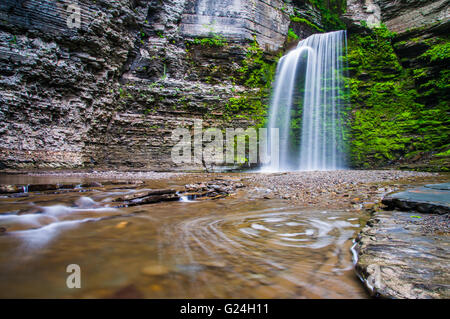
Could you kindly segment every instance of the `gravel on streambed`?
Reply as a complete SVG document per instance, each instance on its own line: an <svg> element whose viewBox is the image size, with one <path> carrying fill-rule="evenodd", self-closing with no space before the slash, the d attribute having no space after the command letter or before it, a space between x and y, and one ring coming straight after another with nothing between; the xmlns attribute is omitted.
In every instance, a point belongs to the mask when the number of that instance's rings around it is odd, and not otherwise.
<svg viewBox="0 0 450 319"><path fill-rule="evenodd" d="M432 179L440 175L435 173L389 170L339 170L337 171L287 172L279 173L200 173L137 171L54 171L27 172L29 176L76 177L80 178L101 179L136 180L158 180L187 177L193 182L204 182L208 179L237 177L250 187L248 189L250 197L262 199L283 199L302 206L311 206L327 208L337 208L370 209L375 205L379 203L384 195L401 189L407 183L418 181L425 178Z"/></svg>
<svg viewBox="0 0 450 319"><path fill-rule="evenodd" d="M257 186L266 199L279 198L285 199L306 205L318 205L336 207L352 207L356 209L369 208L374 204L378 203L385 194L398 190L402 185L395 182L402 180L402 184L409 181L413 182L421 178L434 177L440 175L436 173L432 173L405 171L383 170L341 170L337 171L321 171L299 172L273 173L266 173L254 174L246 180Z"/></svg>

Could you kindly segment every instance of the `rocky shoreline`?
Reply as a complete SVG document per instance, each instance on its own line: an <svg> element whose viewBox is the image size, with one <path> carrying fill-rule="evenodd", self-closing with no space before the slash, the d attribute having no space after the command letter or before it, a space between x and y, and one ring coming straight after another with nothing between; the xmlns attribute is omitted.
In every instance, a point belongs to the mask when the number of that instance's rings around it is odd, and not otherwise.
<svg viewBox="0 0 450 319"><path fill-rule="evenodd" d="M292 172L286 173L255 174L247 179L252 185L253 183L266 199L281 198L302 206L331 207L338 208L362 210L367 209L371 210L377 205L381 204L381 199L385 195L401 189L401 184L408 183L413 183L421 179L436 178L440 175L435 173L389 170L374 170L370 171L356 170L342 170L336 171Z"/></svg>
<svg viewBox="0 0 450 319"><path fill-rule="evenodd" d="M450 275L447 271L450 267L450 193L448 189L450 183L435 185L429 185L413 189L387 196L383 201L391 211L376 211L357 237L355 245L355 267L358 275L373 296L384 298L405 298L409 299L424 298L450 298ZM446 185L447 190L443 187L438 191L439 185Z"/></svg>

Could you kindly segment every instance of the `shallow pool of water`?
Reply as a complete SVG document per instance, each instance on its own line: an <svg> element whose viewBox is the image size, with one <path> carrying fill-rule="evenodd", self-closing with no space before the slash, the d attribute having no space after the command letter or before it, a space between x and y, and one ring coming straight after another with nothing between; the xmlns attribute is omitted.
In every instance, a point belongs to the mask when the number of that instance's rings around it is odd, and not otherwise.
<svg viewBox="0 0 450 319"><path fill-rule="evenodd" d="M113 185L83 192L73 191L60 194L42 194L30 193L28 197L0 197L0 225L8 230L0 236L0 298L29 298L111 298L329 298L367 298L366 293L354 273L350 249L352 240L368 218L364 213L333 210L314 210L290 206L283 200L255 200L244 190L229 198L205 201L168 202L128 208L113 208L112 198L137 191L124 186ZM81 289L69 289L66 285L67 273L66 268L70 263L81 266ZM149 181L139 189L183 186L184 179L169 181ZM8 183L28 183L28 180L17 180L8 176ZM57 182L69 182L59 178ZM82 182L71 178L70 182Z"/></svg>

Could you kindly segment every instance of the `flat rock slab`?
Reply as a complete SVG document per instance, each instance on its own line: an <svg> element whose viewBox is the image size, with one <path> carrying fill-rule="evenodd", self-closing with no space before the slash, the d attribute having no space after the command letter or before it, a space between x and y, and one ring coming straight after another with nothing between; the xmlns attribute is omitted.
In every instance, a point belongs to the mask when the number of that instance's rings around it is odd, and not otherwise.
<svg viewBox="0 0 450 319"><path fill-rule="evenodd" d="M355 246L356 264L356 271L366 286L376 297L393 298L450 298L450 261L449 214L421 214L414 212L383 211L377 214L371 219L358 236Z"/></svg>
<svg viewBox="0 0 450 319"><path fill-rule="evenodd" d="M441 214L450 213L450 183L427 185L424 187L420 187L402 192L396 193L385 197L382 202L391 209L408 210L406 211L413 210L423 213L434 213Z"/></svg>
<svg viewBox="0 0 450 319"><path fill-rule="evenodd" d="M433 184L425 185L425 187L438 190L445 190L450 191L450 183L443 183L439 184Z"/></svg>

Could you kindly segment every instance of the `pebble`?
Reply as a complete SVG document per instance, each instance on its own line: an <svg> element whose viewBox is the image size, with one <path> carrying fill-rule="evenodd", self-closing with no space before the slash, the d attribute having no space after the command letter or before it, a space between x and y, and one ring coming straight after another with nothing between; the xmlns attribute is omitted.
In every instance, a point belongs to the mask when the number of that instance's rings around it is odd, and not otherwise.
<svg viewBox="0 0 450 319"><path fill-rule="evenodd" d="M226 267L226 263L223 261L209 261L207 262L200 262L201 265L209 267L217 268L221 268Z"/></svg>
<svg viewBox="0 0 450 319"><path fill-rule="evenodd" d="M123 221L119 223L114 227L117 229L122 229L126 227L130 224L128 221Z"/></svg>
<svg viewBox="0 0 450 319"><path fill-rule="evenodd" d="M170 272L169 268L166 267L162 265L149 265L141 269L141 273L148 276L159 276L168 274Z"/></svg>

